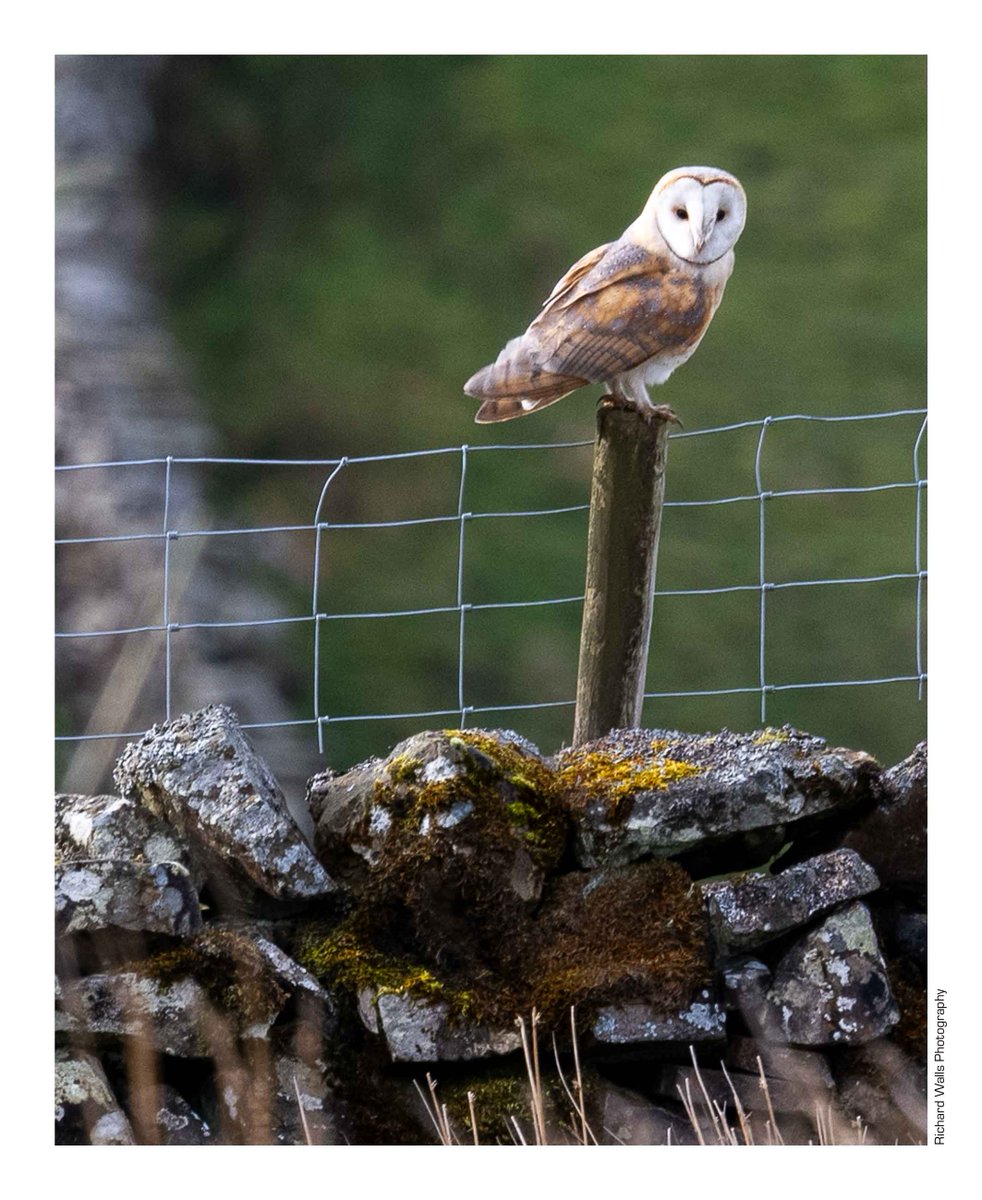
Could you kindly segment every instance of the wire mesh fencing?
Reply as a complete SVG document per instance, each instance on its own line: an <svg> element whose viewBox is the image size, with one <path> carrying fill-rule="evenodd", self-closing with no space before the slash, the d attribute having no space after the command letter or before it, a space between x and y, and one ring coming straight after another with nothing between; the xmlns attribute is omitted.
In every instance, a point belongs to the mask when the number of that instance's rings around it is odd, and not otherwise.
<svg viewBox="0 0 982 1200"><path fill-rule="evenodd" d="M147 718L170 719L180 709L223 697L184 678L180 646L196 632L229 632L253 642L269 631L304 635L305 670L288 681L290 712L252 712L244 723L251 730L293 729L330 758L334 730L365 724L379 727L378 750L397 726L508 724L522 730L547 710L571 725L580 591L552 587L553 577L582 578L591 441L450 446L409 452L321 459L159 458L58 465L58 553L74 556L57 574L72 604L60 606L56 644L72 651L88 690L59 685L61 724L55 740L64 751L94 741L117 747L144 732ZM844 416L779 415L672 434L646 698L656 716L681 702L748 697L761 725L782 718L781 696L903 684L920 701L925 688L925 607L926 409L904 409ZM431 651L443 665L441 702L422 706L393 704L387 687L374 692L355 664L340 665L333 631L405 623L404 639L428 617L441 622ZM420 536L438 530L446 553L431 573L442 592L398 595L398 580L387 579L386 594L399 602L366 607L337 579L333 539ZM317 486L305 519L223 526L178 499L178 479L215 469L247 471L251 479L300 472ZM243 543L266 545L293 534L302 539L302 552L287 555L294 585L282 612L266 598L258 611L240 611L250 593L226 579L205 615L186 610L188 578L209 571L208 548ZM556 673L530 662L523 695L492 695L498 650L475 626L494 616L558 623L548 659L566 664ZM501 476L529 455L576 464L565 474L580 503L484 508L474 469L492 467ZM442 511L411 516L413 486L387 493L402 498L404 512L379 519L346 519L360 487L399 467L442 484ZM572 567L522 572L525 595L496 595L488 585L495 560L523 541L531 524L547 522ZM155 494L158 516L151 522L146 501L121 529L100 527L100 504L90 505L82 533L70 521L93 471L105 496L139 475L143 497ZM114 726L112 717L139 709L118 702L135 670L123 650L139 641L149 698L137 727ZM99 603L107 554L139 546L144 557L134 566L114 565L117 604ZM385 572L376 553L345 550L361 575ZM98 672L85 666L83 648L99 643L113 647ZM808 592L826 597L797 616L792 598ZM705 600L739 607L703 619L696 616ZM841 454L820 454L829 438L845 433ZM490 526L505 529L496 549L480 536ZM701 466L709 440L717 446L712 472ZM871 460L882 477L850 482L848 472L869 476ZM835 569L857 560L869 568L860 573ZM876 599L889 589L892 600L879 612ZM296 600L306 574L306 605ZM838 646L847 643L854 649L839 660ZM107 521L120 508L106 505Z"/></svg>

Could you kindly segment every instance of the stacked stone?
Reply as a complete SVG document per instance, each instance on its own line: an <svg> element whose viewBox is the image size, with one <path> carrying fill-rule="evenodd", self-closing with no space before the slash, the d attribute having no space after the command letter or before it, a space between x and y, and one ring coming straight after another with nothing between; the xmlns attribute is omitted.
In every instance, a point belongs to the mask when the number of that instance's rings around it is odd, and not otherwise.
<svg viewBox="0 0 982 1200"><path fill-rule="evenodd" d="M65 1143L431 1141L426 1110L398 1067L458 1062L459 1086L490 1108L494 1094L519 1109L532 1024L556 1037L561 1062L571 1049L570 1008L575 1007L576 1049L587 1065L582 1118L615 1142L686 1142L705 1137L712 1103L742 1106L750 1127L801 1142L838 1132L886 1142L923 1140L926 746L888 772L868 756L786 728L743 735L627 730L549 759L514 733L467 730L421 734L340 776L326 771L307 786L316 841L306 843L270 774L226 707L214 706L150 730L116 765L117 797L57 797L58 1066L57 1137ZM556 1076L555 1121L562 1126L562 1093ZM456 1117L464 1141L470 1117L466 1106Z"/></svg>

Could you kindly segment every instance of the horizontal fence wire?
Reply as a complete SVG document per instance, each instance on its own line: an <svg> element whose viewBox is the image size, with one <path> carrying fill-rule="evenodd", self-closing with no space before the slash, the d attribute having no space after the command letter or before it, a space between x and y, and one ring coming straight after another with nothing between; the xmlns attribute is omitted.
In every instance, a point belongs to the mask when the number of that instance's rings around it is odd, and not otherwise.
<svg viewBox="0 0 982 1200"><path fill-rule="evenodd" d="M174 456L55 465L56 474L102 470L163 468L162 523L158 529L134 533L106 533L54 539L56 547L160 541L164 549L161 621L110 628L56 630L56 640L88 639L162 633L165 640L161 717L171 719L174 668L173 639L181 631L261 628L307 624L313 627L311 715L290 720L245 723L245 729L310 729L323 753L325 727L347 723L454 718L461 727L476 716L574 708L574 699L486 705L468 704L465 688L465 633L468 614L482 611L536 609L583 603L583 594L528 600L468 602L463 596L468 523L483 520L529 519L585 512L589 504L496 511L469 511L465 505L469 458L476 454L579 449L592 445L591 440L454 446L384 454L302 459ZM655 590L655 597L684 597L750 593L759 594L757 679L719 688L645 692L646 701L758 694L762 723L766 718L768 696L780 692L907 683L916 685L920 697L927 678L923 653L923 619L927 572L923 560L923 505L928 483L919 462L927 425L926 408L843 415L782 414L671 434L673 441L754 429L758 432L752 467L753 490L730 496L665 501L665 509L709 508L737 504L755 505L758 513L757 580L751 583ZM777 683L768 682L766 647L769 594L783 590L885 583L906 580L914 584L912 670L884 676ZM333 714L319 710L324 664L321 631L326 622L406 618L456 613L456 703L440 709ZM912 569L867 575L774 581L766 578L767 510L773 500L795 497L874 494L908 490L914 493ZM261 536L282 533L310 533L314 538L310 612L300 614L207 621L171 620L171 548L177 540ZM320 582L323 536L327 531L395 529L432 525L457 525L455 603L368 611L323 611ZM834 423L875 421L921 417L912 450L913 466L910 478L866 485L766 489L762 461L768 430L788 422ZM171 528L173 467L244 466L251 468L323 468L327 472L311 522L226 528ZM440 457L457 456L460 463L456 510L435 516L374 521L332 521L324 517L334 481L358 465ZM108 730L55 736L60 744L142 737L143 730Z"/></svg>

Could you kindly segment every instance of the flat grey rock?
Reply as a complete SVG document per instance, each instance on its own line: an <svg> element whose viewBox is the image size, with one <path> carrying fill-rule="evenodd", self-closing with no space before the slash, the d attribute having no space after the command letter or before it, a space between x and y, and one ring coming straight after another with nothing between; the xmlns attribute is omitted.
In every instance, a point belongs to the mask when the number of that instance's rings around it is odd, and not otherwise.
<svg viewBox="0 0 982 1200"><path fill-rule="evenodd" d="M553 762L565 774L588 754L599 755L608 768L620 767L626 773L611 796L588 789L579 799L572 795L578 859L582 867L623 864L648 855L671 856L753 831L785 827L839 806L848 806L869 795L869 781L878 769L872 757L860 751L829 748L824 740L786 728L748 734L722 733L698 735L662 730L617 730L591 744L558 754Z"/></svg>
<svg viewBox="0 0 982 1200"><path fill-rule="evenodd" d="M703 989L687 1009L669 1015L659 1014L647 1003L640 1001L603 1007L597 1012L592 1028L593 1036L599 1043L613 1045L653 1042L673 1042L686 1043L717 1040L726 1036L726 1012L708 989Z"/></svg>
<svg viewBox="0 0 982 1200"><path fill-rule="evenodd" d="M244 936L223 932L206 932L180 945L176 950L163 952L140 963L112 971L89 975L63 985L60 1006L82 1033L142 1039L160 1053L182 1057L216 1057L229 1040L264 1038L286 1003L289 994L279 986L274 969L256 947Z"/></svg>
<svg viewBox="0 0 982 1200"><path fill-rule="evenodd" d="M198 932L202 925L200 902L188 870L176 862L141 863L117 859L90 860L65 863L55 868L55 899L56 933L62 935L115 928L184 937Z"/></svg>
<svg viewBox="0 0 982 1200"><path fill-rule="evenodd" d="M717 944L724 948L745 949L761 945L790 930L805 924L818 914L846 901L857 899L877 889L879 885L876 873L854 850L836 850L795 865L775 875L747 874L738 879L709 882L701 886Z"/></svg>
<svg viewBox="0 0 982 1200"><path fill-rule="evenodd" d="M200 885L202 879L195 874L188 848L173 827L133 800L113 795L90 796L77 794L61 793L55 795L55 843L56 863L61 865L82 860L121 860L149 865L161 862L177 863L188 870L196 884Z"/></svg>
<svg viewBox="0 0 982 1200"><path fill-rule="evenodd" d="M517 1029L491 1029L462 1019L452 1020L449 1007L444 1001L415 997L407 993L382 993L375 1001L379 1027L394 1062L418 1062L461 1061L504 1055L519 1050L521 1039Z"/></svg>

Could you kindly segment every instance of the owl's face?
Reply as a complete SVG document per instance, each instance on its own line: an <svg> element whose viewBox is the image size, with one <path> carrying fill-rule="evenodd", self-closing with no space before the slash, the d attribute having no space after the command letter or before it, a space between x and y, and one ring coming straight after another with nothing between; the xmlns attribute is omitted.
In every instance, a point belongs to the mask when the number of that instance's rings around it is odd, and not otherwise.
<svg viewBox="0 0 982 1200"><path fill-rule="evenodd" d="M688 167L674 170L662 178L656 186L645 210L654 220L664 240L676 255L688 262L699 265L712 263L727 253L733 246L742 232L746 217L746 197L740 182L727 172L707 167Z"/></svg>

